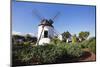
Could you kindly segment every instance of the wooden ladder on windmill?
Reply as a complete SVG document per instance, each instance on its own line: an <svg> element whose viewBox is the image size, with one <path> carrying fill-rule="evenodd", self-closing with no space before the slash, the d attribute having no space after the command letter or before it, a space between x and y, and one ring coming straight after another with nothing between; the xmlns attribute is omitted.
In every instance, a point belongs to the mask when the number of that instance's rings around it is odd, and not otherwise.
<svg viewBox="0 0 100 67"><path fill-rule="evenodd" d="M42 26L42 30L39 38L37 41L37 45L39 45L39 42L41 38L44 28L44 26Z"/></svg>

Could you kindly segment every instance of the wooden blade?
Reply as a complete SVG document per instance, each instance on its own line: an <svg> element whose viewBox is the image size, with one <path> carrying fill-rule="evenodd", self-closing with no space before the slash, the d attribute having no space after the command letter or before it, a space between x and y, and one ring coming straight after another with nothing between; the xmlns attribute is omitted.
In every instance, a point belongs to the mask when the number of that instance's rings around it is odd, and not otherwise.
<svg viewBox="0 0 100 67"><path fill-rule="evenodd" d="M60 13L59 11L52 19L53 20L55 20L58 16Z"/></svg>
<svg viewBox="0 0 100 67"><path fill-rule="evenodd" d="M34 15L38 17L37 18L41 20L45 18L44 17L43 18L37 9L34 9L33 12Z"/></svg>

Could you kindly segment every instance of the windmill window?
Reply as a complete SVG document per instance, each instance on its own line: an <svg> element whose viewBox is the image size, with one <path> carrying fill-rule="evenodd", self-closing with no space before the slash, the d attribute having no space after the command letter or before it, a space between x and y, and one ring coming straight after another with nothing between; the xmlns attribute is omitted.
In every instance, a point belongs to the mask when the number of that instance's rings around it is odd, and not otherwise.
<svg viewBox="0 0 100 67"><path fill-rule="evenodd" d="M44 31L44 38L47 38L48 36L48 31Z"/></svg>

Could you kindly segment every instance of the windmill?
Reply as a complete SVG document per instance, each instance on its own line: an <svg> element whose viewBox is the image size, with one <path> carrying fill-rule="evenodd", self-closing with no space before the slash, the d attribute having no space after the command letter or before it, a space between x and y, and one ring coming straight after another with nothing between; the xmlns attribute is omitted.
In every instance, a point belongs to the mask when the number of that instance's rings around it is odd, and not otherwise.
<svg viewBox="0 0 100 67"><path fill-rule="evenodd" d="M49 19L49 20L41 16L37 10L35 10L34 13L41 21L39 25L38 26L38 36L37 45L42 45L44 43L50 43L50 41L54 36L56 33L57 37L59 35L54 28L53 24L55 19L57 18L60 13L59 11L53 18Z"/></svg>

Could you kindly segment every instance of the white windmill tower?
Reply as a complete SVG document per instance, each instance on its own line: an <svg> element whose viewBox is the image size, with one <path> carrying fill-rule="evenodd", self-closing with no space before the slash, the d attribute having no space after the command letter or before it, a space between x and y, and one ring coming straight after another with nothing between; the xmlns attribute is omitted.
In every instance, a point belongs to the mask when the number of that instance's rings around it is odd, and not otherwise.
<svg viewBox="0 0 100 67"><path fill-rule="evenodd" d="M59 12L53 18L48 20L48 19L46 19L40 16L39 13L37 13L38 11L33 12L35 13L35 15L37 15L41 20L40 24L38 25L38 41L37 41L37 45L43 45L44 43L50 43L50 40L54 37L55 33L56 33L57 36L59 35L55 32L55 30L53 25L54 22L53 21L59 15ZM60 37L61 37L61 36ZM61 38L60 38L61 39Z"/></svg>
<svg viewBox="0 0 100 67"><path fill-rule="evenodd" d="M46 19L43 19L39 25L38 26L38 43L41 44L46 43L50 43L50 39L54 37L54 33L53 32L54 28L52 24L53 23L49 23L51 22Z"/></svg>

